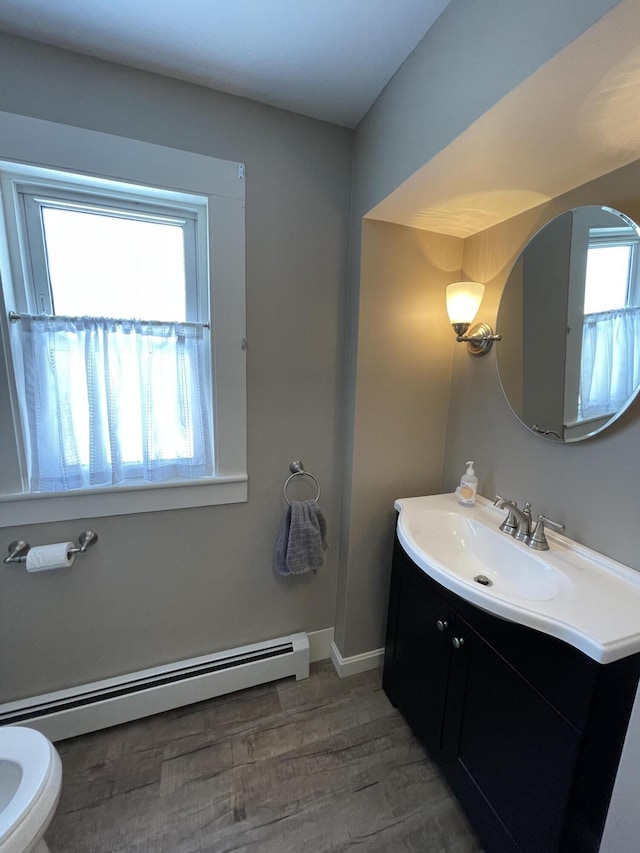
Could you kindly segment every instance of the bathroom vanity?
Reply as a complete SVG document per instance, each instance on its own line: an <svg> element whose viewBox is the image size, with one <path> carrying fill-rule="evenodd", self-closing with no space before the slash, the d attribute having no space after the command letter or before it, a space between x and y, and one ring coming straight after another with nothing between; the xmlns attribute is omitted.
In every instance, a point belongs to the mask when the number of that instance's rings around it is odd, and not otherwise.
<svg viewBox="0 0 640 853"><path fill-rule="evenodd" d="M540 565L531 564L523 546L496 530L502 515L483 505L472 516L457 508L451 495L397 502L401 515L394 551L387 630L383 686L392 703L398 707L443 773L471 821L487 853L594 853L598 850L640 673L640 607L633 632L633 608L622 614L621 637L612 637L609 622L598 626L595 614L592 631L578 614L569 625L582 573L588 574L581 554L576 562L553 541L558 554L532 558ZM620 567L610 583L623 585L616 593L640 605L640 591L630 570ZM421 525L419 511L437 513L430 538ZM510 574L506 561L517 565L522 556L524 581ZM480 567L491 585L483 588L474 580ZM526 577L542 571L542 580ZM604 612L610 603L602 599L600 606ZM502 565L489 566L491 558ZM408 507L403 525L401 512Z"/></svg>

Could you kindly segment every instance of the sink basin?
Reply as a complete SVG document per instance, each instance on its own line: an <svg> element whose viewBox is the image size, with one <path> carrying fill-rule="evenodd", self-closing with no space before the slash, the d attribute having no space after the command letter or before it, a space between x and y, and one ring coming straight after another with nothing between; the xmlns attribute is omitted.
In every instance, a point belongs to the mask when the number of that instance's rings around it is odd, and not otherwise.
<svg viewBox="0 0 640 853"><path fill-rule="evenodd" d="M460 512L432 509L408 520L408 533L418 547L447 565L448 570L464 581L477 583L490 589L493 595L499 594L531 600L548 600L557 595L563 578L559 571L541 559L533 552L514 547L515 542L497 529L492 529Z"/></svg>
<svg viewBox="0 0 640 853"><path fill-rule="evenodd" d="M506 513L479 496L474 507L461 507L453 494L396 500L395 507L399 514L397 532L400 544L417 566L445 588L487 611L562 639L601 663L608 663L640 651L640 573L563 536L547 531L550 551L537 552L498 529Z"/></svg>

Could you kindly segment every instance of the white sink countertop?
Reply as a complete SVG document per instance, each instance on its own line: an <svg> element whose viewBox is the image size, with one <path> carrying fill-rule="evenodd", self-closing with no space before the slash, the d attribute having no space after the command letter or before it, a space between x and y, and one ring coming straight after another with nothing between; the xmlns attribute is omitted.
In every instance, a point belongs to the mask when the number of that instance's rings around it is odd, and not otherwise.
<svg viewBox="0 0 640 853"><path fill-rule="evenodd" d="M558 638L572 645L600 663L609 663L640 651L640 573L576 542L547 530L550 551L536 551L499 530L507 510L499 510L481 496L473 507L461 506L453 493L397 500L394 505L399 512L397 531L399 540L408 556L427 574L447 589L486 611ZM484 586L473 579L482 574L492 585Z"/></svg>

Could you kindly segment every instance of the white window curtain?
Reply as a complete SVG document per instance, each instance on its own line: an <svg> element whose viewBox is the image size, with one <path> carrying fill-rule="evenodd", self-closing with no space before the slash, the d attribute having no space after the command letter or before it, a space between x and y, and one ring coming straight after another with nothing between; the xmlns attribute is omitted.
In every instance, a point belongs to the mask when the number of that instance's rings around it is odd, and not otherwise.
<svg viewBox="0 0 640 853"><path fill-rule="evenodd" d="M203 325L190 323L163 323L87 317L78 318L23 315L19 323L24 373L24 418L31 491L55 492L90 486L111 485L136 480L159 482L174 478L193 478L212 475L212 447L204 355Z"/></svg>
<svg viewBox="0 0 640 853"><path fill-rule="evenodd" d="M640 305L610 311L585 315L583 330L579 418L585 419L613 413L621 409L633 395L640 384Z"/></svg>

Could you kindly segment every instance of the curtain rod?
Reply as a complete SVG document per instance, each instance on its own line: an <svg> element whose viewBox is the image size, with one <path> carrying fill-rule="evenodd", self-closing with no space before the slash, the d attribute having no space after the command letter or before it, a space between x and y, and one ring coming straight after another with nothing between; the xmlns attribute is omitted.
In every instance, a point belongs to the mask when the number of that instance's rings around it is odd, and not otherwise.
<svg viewBox="0 0 640 853"><path fill-rule="evenodd" d="M139 322L151 325L166 325L169 323L176 323L185 325L210 329L210 322L201 323L189 321L171 321L149 320L102 317L89 317L89 319L96 320L107 320L119 323L126 322ZM8 318L10 323L15 323L19 321L24 317L41 318L46 318L66 320L83 320L84 316L54 315L39 315L21 314L14 311L9 311Z"/></svg>

